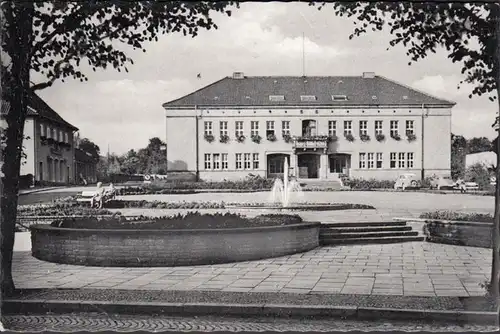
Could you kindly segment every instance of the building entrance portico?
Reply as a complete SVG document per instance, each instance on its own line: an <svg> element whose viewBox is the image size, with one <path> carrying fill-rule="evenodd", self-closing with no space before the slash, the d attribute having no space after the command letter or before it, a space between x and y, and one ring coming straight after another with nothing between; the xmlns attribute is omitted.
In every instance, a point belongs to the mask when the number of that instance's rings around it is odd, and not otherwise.
<svg viewBox="0 0 500 334"><path fill-rule="evenodd" d="M303 154L298 154L297 156L298 178L303 179L313 179L320 178L321 170L320 154L305 153Z"/></svg>

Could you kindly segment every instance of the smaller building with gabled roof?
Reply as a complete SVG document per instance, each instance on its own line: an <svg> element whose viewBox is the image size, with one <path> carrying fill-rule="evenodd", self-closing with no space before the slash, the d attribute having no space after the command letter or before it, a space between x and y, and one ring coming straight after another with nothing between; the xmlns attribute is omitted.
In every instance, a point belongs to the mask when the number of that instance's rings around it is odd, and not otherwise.
<svg viewBox="0 0 500 334"><path fill-rule="evenodd" d="M163 104L167 120L167 153L170 171L196 173L200 179L210 180L237 179L252 173L266 177L277 177L283 175L283 161L288 160L291 174L300 179L338 180L345 176L356 178L394 179L401 174L412 173L422 177L435 174L449 175L451 152L449 140L451 133L451 110L455 103L417 90L371 72L366 72L359 76L318 76L304 77L282 76L248 76L236 71L232 76L224 78L183 97Z"/></svg>
<svg viewBox="0 0 500 334"><path fill-rule="evenodd" d="M26 156L22 160L20 174L25 177L29 175L32 179L32 184L69 184L75 182L75 160L74 133L79 129L66 121L42 99L33 92L29 99L28 114L25 123L24 131L23 150ZM2 108L8 108L4 100Z"/></svg>

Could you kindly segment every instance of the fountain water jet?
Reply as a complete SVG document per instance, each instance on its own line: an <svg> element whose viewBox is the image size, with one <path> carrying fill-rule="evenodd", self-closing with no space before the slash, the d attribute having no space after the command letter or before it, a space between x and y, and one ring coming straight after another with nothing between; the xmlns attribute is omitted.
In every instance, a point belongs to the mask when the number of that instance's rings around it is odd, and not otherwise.
<svg viewBox="0 0 500 334"><path fill-rule="evenodd" d="M288 207L292 200L292 194L296 194L301 197L303 196L303 193L299 183L295 180L289 180L289 168L288 159L285 157L283 166L284 170L284 176L283 181L279 178L275 180L271 193L271 199L273 203L280 203L283 208Z"/></svg>

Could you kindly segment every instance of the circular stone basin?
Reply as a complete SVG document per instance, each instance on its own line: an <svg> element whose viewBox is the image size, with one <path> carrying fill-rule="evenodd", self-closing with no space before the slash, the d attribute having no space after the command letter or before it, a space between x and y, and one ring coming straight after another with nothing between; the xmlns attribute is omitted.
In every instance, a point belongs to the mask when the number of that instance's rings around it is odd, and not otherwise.
<svg viewBox="0 0 500 334"><path fill-rule="evenodd" d="M81 228L85 221L71 220L77 228L62 227L47 225L31 225L32 254L35 258L50 262L78 265L120 267L150 267L204 265L263 259L308 251L319 246L319 236L320 222L296 222L296 218L277 226L269 226L269 221L261 226L222 228L183 228L179 229L159 228L153 229L141 228L96 228L95 220L89 228Z"/></svg>

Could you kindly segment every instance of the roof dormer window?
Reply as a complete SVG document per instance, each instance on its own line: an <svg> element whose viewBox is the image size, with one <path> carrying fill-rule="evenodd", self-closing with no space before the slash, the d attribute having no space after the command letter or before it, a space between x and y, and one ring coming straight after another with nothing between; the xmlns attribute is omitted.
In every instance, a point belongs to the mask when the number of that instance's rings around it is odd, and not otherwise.
<svg viewBox="0 0 500 334"><path fill-rule="evenodd" d="M312 95L301 95L300 98L302 102L311 102L316 101L316 96Z"/></svg>
<svg viewBox="0 0 500 334"><path fill-rule="evenodd" d="M280 102L285 101L285 99L284 95L269 95L269 101L274 102Z"/></svg>
<svg viewBox="0 0 500 334"><path fill-rule="evenodd" d="M346 101L348 100L346 95L332 95L332 100L335 101Z"/></svg>

